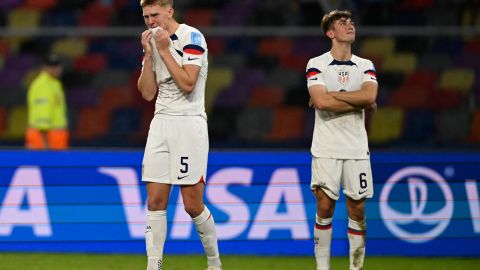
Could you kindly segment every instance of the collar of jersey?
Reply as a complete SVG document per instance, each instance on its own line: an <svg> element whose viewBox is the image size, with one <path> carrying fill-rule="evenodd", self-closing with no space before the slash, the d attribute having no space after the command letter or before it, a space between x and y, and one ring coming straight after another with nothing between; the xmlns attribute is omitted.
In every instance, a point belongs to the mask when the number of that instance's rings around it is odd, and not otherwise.
<svg viewBox="0 0 480 270"><path fill-rule="evenodd" d="M333 59L333 61L328 65L344 65L353 66L355 65L356 67L356 64L350 60L346 61L341 61Z"/></svg>

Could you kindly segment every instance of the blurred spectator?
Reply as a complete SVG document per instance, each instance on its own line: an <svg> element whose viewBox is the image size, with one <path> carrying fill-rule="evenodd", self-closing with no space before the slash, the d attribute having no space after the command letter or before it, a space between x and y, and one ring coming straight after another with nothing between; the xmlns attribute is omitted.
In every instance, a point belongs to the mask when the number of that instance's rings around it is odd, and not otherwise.
<svg viewBox="0 0 480 270"><path fill-rule="evenodd" d="M59 79L63 71L63 67L58 55L50 54L45 59L41 71L32 82L28 90L27 98L28 110L28 127L26 133L26 147L29 149L54 149L58 150L68 148L68 141L69 135L67 127L67 112L64 92L62 83Z"/></svg>

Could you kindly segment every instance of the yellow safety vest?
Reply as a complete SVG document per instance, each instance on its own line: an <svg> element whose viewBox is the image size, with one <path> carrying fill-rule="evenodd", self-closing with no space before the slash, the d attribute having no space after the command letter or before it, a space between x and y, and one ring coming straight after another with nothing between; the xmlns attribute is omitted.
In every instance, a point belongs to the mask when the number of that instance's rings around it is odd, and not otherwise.
<svg viewBox="0 0 480 270"><path fill-rule="evenodd" d="M67 129L67 113L65 97L63 87L60 81L45 71L42 71L32 82L28 90L27 101L28 99L28 122L30 127L36 128L41 130L60 129Z"/></svg>

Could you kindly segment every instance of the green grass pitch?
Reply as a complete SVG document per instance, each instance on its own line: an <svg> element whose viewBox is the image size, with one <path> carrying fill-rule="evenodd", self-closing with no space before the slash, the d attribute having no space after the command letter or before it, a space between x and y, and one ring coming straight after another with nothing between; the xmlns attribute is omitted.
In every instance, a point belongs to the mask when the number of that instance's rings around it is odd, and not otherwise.
<svg viewBox="0 0 480 270"><path fill-rule="evenodd" d="M121 255L61 254L23 253L0 253L0 270L18 270L22 269L49 270L101 270L146 270L146 257L141 255ZM446 258L438 257L426 258L386 257L367 257L365 264L365 270L398 270L429 270L480 269L480 258ZM267 256L263 257L255 256L222 256L223 270L267 270L315 269L315 262L313 257L301 257ZM193 255L164 255L164 270L201 270L205 269L206 260L203 256ZM348 269L348 257L333 257L331 263L331 270Z"/></svg>

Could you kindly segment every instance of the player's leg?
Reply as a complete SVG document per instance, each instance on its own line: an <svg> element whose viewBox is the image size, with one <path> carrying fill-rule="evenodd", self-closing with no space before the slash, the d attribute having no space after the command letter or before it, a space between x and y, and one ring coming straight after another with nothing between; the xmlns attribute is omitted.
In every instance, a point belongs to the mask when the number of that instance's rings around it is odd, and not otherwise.
<svg viewBox="0 0 480 270"><path fill-rule="evenodd" d="M332 235L332 219L334 212L336 201L339 195L340 183L341 165L340 161L334 159L314 158L312 160L312 174L311 187L317 201L316 216L316 220L314 228L315 255L317 266L317 270L326 270L330 269L330 254Z"/></svg>
<svg viewBox="0 0 480 270"><path fill-rule="evenodd" d="M326 270L330 269L330 254L332 235L332 219L336 201L327 196L325 192L320 188L313 191L317 201L317 207L316 220L314 230L315 255L317 266L317 270Z"/></svg>
<svg viewBox="0 0 480 270"><path fill-rule="evenodd" d="M168 200L171 188L170 181L170 154L167 146L166 135L163 131L169 128L164 126L169 124L157 114L152 121L146 145L142 166L142 181L146 182L147 196L147 222L145 238L148 261L147 270L158 270L162 269L163 259L163 249L166 238L167 228L167 208Z"/></svg>
<svg viewBox="0 0 480 270"><path fill-rule="evenodd" d="M363 269L365 255L366 235L366 221L365 212L366 198L369 198L373 196L373 187L371 169L369 160L349 160L345 162L344 171L345 180L344 183L344 192L347 198L347 208L349 217L348 228L348 236L350 248L350 270L356 270Z"/></svg>
<svg viewBox="0 0 480 270"><path fill-rule="evenodd" d="M204 192L207 169L209 144L208 137L208 129L206 120L201 117L182 117L182 120L177 120L176 122L179 132L175 134L176 142L171 145L170 148L176 157L171 163L172 178L175 183L180 185L185 208L195 224L198 233L207 256L209 269L221 269L221 264L218 247L214 220L209 210L204 204L204 200L203 196Z"/></svg>
<svg viewBox="0 0 480 270"><path fill-rule="evenodd" d="M167 231L167 207L171 186L167 184L149 182L146 184L147 190L147 216L145 236L147 256L148 258L148 263L147 270L159 270L163 269L163 252Z"/></svg>
<svg viewBox="0 0 480 270"><path fill-rule="evenodd" d="M186 212L192 217L206 254L208 262L208 269L221 269L221 264L215 227L214 219L208 208L203 203L204 182L203 181L193 185L180 186Z"/></svg>
<svg viewBox="0 0 480 270"><path fill-rule="evenodd" d="M365 254L366 232L365 205L365 199L358 200L354 200L347 197L347 206L349 218L348 227L348 235L350 250L349 248L350 262L350 270L358 270L363 269L363 266Z"/></svg>

